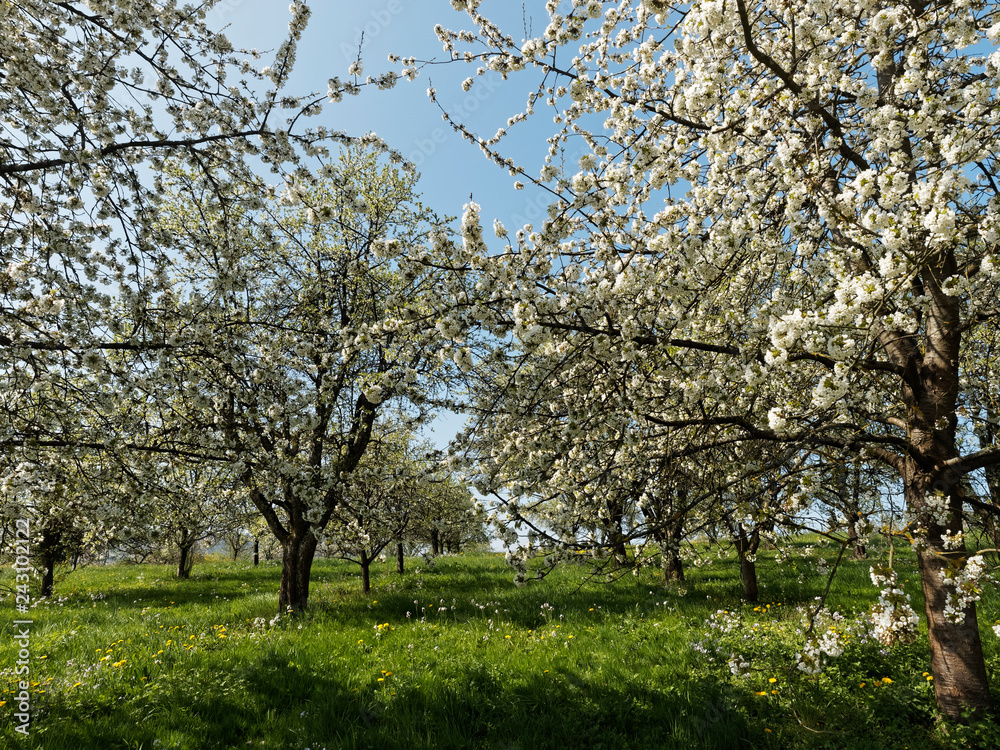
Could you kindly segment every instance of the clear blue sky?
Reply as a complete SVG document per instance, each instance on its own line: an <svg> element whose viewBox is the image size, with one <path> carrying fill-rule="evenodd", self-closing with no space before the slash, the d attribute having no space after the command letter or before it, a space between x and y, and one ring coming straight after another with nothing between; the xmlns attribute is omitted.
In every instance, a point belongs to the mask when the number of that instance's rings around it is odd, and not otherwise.
<svg viewBox="0 0 1000 750"><path fill-rule="evenodd" d="M424 203L442 215L459 216L470 195L482 206L482 221L489 243L493 220L498 217L512 233L527 221L537 221L548 204L547 196L528 183L523 191L513 189L515 178L486 159L478 147L465 140L441 119L441 110L427 98L426 89L433 82L440 103L460 121L488 138L513 115L523 110L528 92L538 85L539 73L529 70L505 82L492 72L465 93L460 84L475 68L460 62L426 66L413 83L402 79L395 89L383 91L368 87L358 96L327 104L322 115L310 121L354 135L373 131L418 166ZM454 11L449 0L382 0L354 2L316 0L308 4L313 12L299 51L289 93L326 92L329 77L348 78L348 68L356 58L363 33L364 75L375 75L402 67L387 60L390 53L440 61L449 59L433 30L437 23L454 30L472 28L466 13ZM288 0L223 0L206 19L213 28L223 28L235 47L274 51L287 33ZM546 139L557 129L548 113L540 112L517 128L516 153L507 152L536 175L546 152ZM526 17L520 4L504 0L486 0L479 10L501 23L504 31L519 41L524 36L525 20L533 24L536 36L547 20L542 0L528 0ZM432 427L432 439L442 448L464 421L456 415L443 415ZM273 59L264 54L261 68Z"/></svg>
<svg viewBox="0 0 1000 750"><path fill-rule="evenodd" d="M477 147L464 140L441 119L440 111L425 95L432 81L442 104L466 124L488 138L514 114L522 110L528 91L539 82L539 74L530 70L505 82L496 74L489 74L467 93L461 90L461 83L475 68L459 62L425 67L414 82L403 80L390 91L365 90L357 97L346 97L342 103L328 103L322 115L311 122L359 135L372 130L417 165L421 174L420 188L426 203L441 214L459 215L471 192L483 209L484 226L489 228L497 217L513 230L519 217L536 220L548 202L535 190L514 191L514 178L486 159ZM466 14L455 11L448 0L376 0L372 2L310 2L313 13L303 39L289 92L327 91L327 80L335 75L347 80L347 70L357 56L358 44L364 31L363 62L366 76L402 67L387 60L389 53L441 61L448 59L432 30L437 22L451 29L470 28ZM288 0L224 0L207 17L213 27L229 26L226 32L236 47L255 47L261 50L274 50L287 32ZM521 123L517 149L536 175L546 148L545 139L556 129L548 115L539 112L538 122ZM520 41L524 27L521 4L497 1L481 6L488 15L496 10L508 33ZM544 6L536 0L535 31L544 26ZM261 68L271 60L267 55L261 61Z"/></svg>

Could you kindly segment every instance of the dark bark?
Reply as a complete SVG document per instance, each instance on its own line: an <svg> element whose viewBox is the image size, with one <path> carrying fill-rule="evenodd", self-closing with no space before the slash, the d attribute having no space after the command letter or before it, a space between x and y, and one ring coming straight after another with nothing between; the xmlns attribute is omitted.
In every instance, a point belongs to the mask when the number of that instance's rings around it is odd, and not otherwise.
<svg viewBox="0 0 1000 750"><path fill-rule="evenodd" d="M945 550L941 534L949 529L952 533L962 528L962 498L959 484L918 470L911 462L910 470L904 478L904 490L909 507L923 508L928 493L945 487L951 490L950 517L946 528L932 520L927 520L927 546L918 553L918 563L925 602L935 695L937 706L952 719L961 719L963 711L970 710L976 715L992 711L993 707L978 624L977 610L974 601L965 609L963 622L953 622L944 617L949 595L955 590L947 584L942 575L943 571L965 567L966 550Z"/></svg>
<svg viewBox="0 0 1000 750"><path fill-rule="evenodd" d="M945 551L942 536L946 530L953 534L962 530L965 493L963 485L968 467L962 467L956 437L958 422L957 404L961 385L959 376L962 332L961 299L944 293L940 282L960 272L954 249L931 253L925 248L915 248L927 258L916 283L929 302L922 314L923 334L917 338L911 332L883 329L878 333L881 344L901 374L901 393L906 409L907 454L888 461L902 476L906 501L927 531L925 548L917 554L925 602L935 695L938 708L952 719L961 719L965 709L981 715L994 709L989 688L974 602L965 609L961 623L950 622L944 615L950 588L941 577L942 570L961 570L965 564L965 550ZM933 496L948 498L947 518L936 517L927 502Z"/></svg>
<svg viewBox="0 0 1000 750"><path fill-rule="evenodd" d="M628 565L628 554L626 537L623 527L624 505L619 498L608 497L605 504L608 522L605 532L605 541L609 546L614 569L617 570Z"/></svg>
<svg viewBox="0 0 1000 750"><path fill-rule="evenodd" d="M684 581L684 571L683 562L676 550L672 550L663 553L663 565L665 585L682 582Z"/></svg>
<svg viewBox="0 0 1000 750"><path fill-rule="evenodd" d="M865 544L861 543L857 543L853 548L853 552L852 555L855 560L861 560L867 558L867 548Z"/></svg>
<svg viewBox="0 0 1000 750"><path fill-rule="evenodd" d="M861 496L861 463L854 463L853 468L852 482L845 505L845 514L848 524L848 543L852 550L853 559L865 559L867 555L866 546L858 531L858 527L862 523Z"/></svg>
<svg viewBox="0 0 1000 750"><path fill-rule="evenodd" d="M744 589L743 596L745 601L755 603L759 600L757 573L754 557L760 543L760 531L756 527L749 535L742 524L738 524L734 540L739 560L741 581Z"/></svg>
<svg viewBox="0 0 1000 750"><path fill-rule="evenodd" d="M45 598L52 596L54 589L54 577L55 567L60 558L62 534L58 529L48 525L43 531L39 546L39 554L42 566L42 575L40 591L40 597Z"/></svg>
<svg viewBox="0 0 1000 750"><path fill-rule="evenodd" d="M404 547L401 541L396 544L396 553L397 573L401 575L404 573Z"/></svg>
<svg viewBox="0 0 1000 750"><path fill-rule="evenodd" d="M307 608L311 570L317 544L317 540L310 530L301 527L288 534L283 545L282 572L279 590L279 611L283 613L290 608L293 614L299 614Z"/></svg>
<svg viewBox="0 0 1000 750"><path fill-rule="evenodd" d="M259 544L259 537L254 537L253 542L253 566L256 567L259 565L259 553L260 549Z"/></svg>
<svg viewBox="0 0 1000 750"><path fill-rule="evenodd" d="M435 527L431 531L431 539L432 555L435 556L439 555L441 552L440 537L440 533Z"/></svg>
<svg viewBox="0 0 1000 750"><path fill-rule="evenodd" d="M176 572L176 577L182 579L189 579L193 566L193 555L194 541L185 541L179 545L179 553L178 564Z"/></svg>
<svg viewBox="0 0 1000 750"><path fill-rule="evenodd" d="M662 535L661 545L665 585L684 581L684 570L683 561L680 556L680 545L683 538L683 527L684 517L680 516L668 524Z"/></svg>
<svg viewBox="0 0 1000 750"><path fill-rule="evenodd" d="M758 584L756 566L755 561L746 556L741 556L740 561L740 574L744 589L744 593L743 597L747 602L756 603L758 600Z"/></svg>
<svg viewBox="0 0 1000 750"><path fill-rule="evenodd" d="M360 563L362 575L362 590L364 594L369 594L371 590L370 581L370 569L372 558L368 555L367 550L363 549L360 552Z"/></svg>
<svg viewBox="0 0 1000 750"><path fill-rule="evenodd" d="M54 571L56 563L55 556L50 552L42 551L41 557L42 559L42 577L40 591L40 597L45 598L53 596L54 586Z"/></svg>

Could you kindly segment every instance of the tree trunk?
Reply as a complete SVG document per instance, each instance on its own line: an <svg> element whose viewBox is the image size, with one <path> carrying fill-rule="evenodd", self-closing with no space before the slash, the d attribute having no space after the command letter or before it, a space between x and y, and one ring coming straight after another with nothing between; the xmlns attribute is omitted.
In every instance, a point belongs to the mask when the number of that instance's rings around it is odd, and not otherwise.
<svg viewBox="0 0 1000 750"><path fill-rule="evenodd" d="M42 557L42 562L43 570L40 593L41 598L52 597L54 589L54 569L56 564L55 555L50 552L43 552Z"/></svg>
<svg viewBox="0 0 1000 750"><path fill-rule="evenodd" d="M369 594L371 590L370 581L370 567L372 558L368 557L367 550L362 549L360 553L360 561L362 576L362 590L364 594Z"/></svg>
<svg viewBox="0 0 1000 750"><path fill-rule="evenodd" d="M317 544L317 540L311 531L305 530L289 534L283 547L282 572L279 590L279 612L285 613L290 607L293 614L299 614L305 610L307 606L311 568Z"/></svg>
<svg viewBox="0 0 1000 750"><path fill-rule="evenodd" d="M684 571L683 562L680 556L680 546L683 535L683 516L669 523L664 535L666 543L661 550L663 565L665 586L675 582L684 582Z"/></svg>
<svg viewBox="0 0 1000 750"><path fill-rule="evenodd" d="M858 526L862 523L861 496L861 466L859 461L853 467L853 480L849 504L847 508L847 514L849 533L849 542L853 547L853 559L865 559L867 555L866 546L858 531Z"/></svg>
<svg viewBox="0 0 1000 750"><path fill-rule="evenodd" d="M54 588L54 573L55 561L52 556L43 556L43 573L40 593L40 597L45 598L53 596Z"/></svg>
<svg viewBox="0 0 1000 750"><path fill-rule="evenodd" d="M256 567L259 565L259 537L254 537L253 542L253 566Z"/></svg>
<svg viewBox="0 0 1000 750"><path fill-rule="evenodd" d="M744 590L743 600L753 603L758 602L758 584L756 566L753 557L759 547L760 537L759 530L755 528L752 533L748 536L741 522L737 527L735 538L735 544L739 559L740 567L740 575Z"/></svg>
<svg viewBox="0 0 1000 750"><path fill-rule="evenodd" d="M925 515L926 546L918 552L918 562L925 602L936 704L951 719L961 719L964 709L980 714L992 711L993 707L979 629L976 605L973 601L965 608L962 622L953 622L945 617L950 594L955 589L947 584L942 574L946 571L964 569L967 556L965 549L945 550L942 535L946 530L953 534L962 529L962 498L960 480L939 479L935 482L933 476L916 468L911 460L908 476L904 477L904 493L910 509L925 509L927 497L937 489L950 497L947 528Z"/></svg>
<svg viewBox="0 0 1000 750"><path fill-rule="evenodd" d="M59 558L58 549L61 534L48 527L43 530L42 538L39 546L42 565L42 576L40 592L40 598L52 597L54 589L54 570Z"/></svg>
<svg viewBox="0 0 1000 750"><path fill-rule="evenodd" d="M683 562L676 550L663 551L663 565L665 586L675 582L684 582L684 575Z"/></svg>
<svg viewBox="0 0 1000 750"><path fill-rule="evenodd" d="M396 545L396 551L397 573L401 575L404 573L404 548L402 543L398 542Z"/></svg>
<svg viewBox="0 0 1000 750"><path fill-rule="evenodd" d="M628 564L628 555L625 541L625 537L619 521L612 530L610 534L610 545L613 561L613 566L616 571Z"/></svg>
<svg viewBox="0 0 1000 750"><path fill-rule="evenodd" d="M741 555L740 560L740 574L744 589L744 598L747 602L756 603L758 600L758 586L756 566L755 562L749 557L745 555Z"/></svg>
<svg viewBox="0 0 1000 750"><path fill-rule="evenodd" d="M178 564L176 572L176 577L182 579L189 579L193 564L193 553L194 541L179 543L179 555Z"/></svg>
<svg viewBox="0 0 1000 750"><path fill-rule="evenodd" d="M436 556L440 554L440 532L435 528L431 530L431 539L432 555Z"/></svg>
<svg viewBox="0 0 1000 750"><path fill-rule="evenodd" d="M850 541L853 546L853 558L856 560L867 559L867 550L866 545L861 539L857 532L856 522L851 524L852 533L850 539Z"/></svg>

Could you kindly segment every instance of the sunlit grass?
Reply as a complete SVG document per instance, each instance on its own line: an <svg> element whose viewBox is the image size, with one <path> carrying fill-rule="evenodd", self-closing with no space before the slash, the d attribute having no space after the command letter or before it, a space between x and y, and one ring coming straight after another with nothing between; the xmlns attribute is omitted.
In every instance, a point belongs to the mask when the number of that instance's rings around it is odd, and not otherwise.
<svg viewBox="0 0 1000 750"><path fill-rule="evenodd" d="M689 570L686 584L664 588L654 566L613 581L588 578L584 567L570 567L518 589L500 556L448 557L399 577L388 563L375 569L372 595L362 596L356 569L336 561L316 562L309 615L301 619L275 618L278 567L220 563L198 567L190 581L177 581L166 565L81 569L59 581L56 598L31 611L32 724L29 745L49 750L99 748L514 748L822 748L984 747L971 729L952 728L947 738L935 723L925 641L885 651L869 643L852 644L821 676L812 679L795 670L794 651L801 646L802 623L827 585L813 564L819 554L832 560L835 550L803 542L779 564L770 550L759 555L761 602L741 605L737 567L727 559ZM829 592L828 607L849 619L867 609L876 595L867 574L869 562L845 560ZM706 640L706 621L720 609L739 626L719 639L718 648L742 653L752 662L740 678L694 646ZM980 607L990 664L998 663L995 639L988 627L999 614L995 597ZM919 611L922 605L912 559L900 553L900 577ZM14 643L0 642L4 700L13 690ZM0 737L14 747L19 738L5 721Z"/></svg>

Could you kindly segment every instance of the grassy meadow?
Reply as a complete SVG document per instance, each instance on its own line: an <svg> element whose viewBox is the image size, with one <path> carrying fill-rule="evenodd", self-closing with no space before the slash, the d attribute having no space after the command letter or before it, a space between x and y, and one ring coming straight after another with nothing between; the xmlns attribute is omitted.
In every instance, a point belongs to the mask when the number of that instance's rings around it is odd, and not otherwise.
<svg viewBox="0 0 1000 750"><path fill-rule="evenodd" d="M994 724L946 725L935 715L926 639L886 649L870 638L858 617L878 596L868 577L869 561L843 562L816 629L839 629L846 649L815 677L795 669L804 625L827 581L815 572L817 556L835 557L835 550L801 542L792 555L775 562L773 550L758 555L762 599L757 605L740 604L738 570L731 558L688 569L688 581L665 589L653 566L612 581L588 577L584 566L569 566L519 589L500 555L443 556L430 568L423 560L407 560L408 573L396 575L393 560L374 567L372 595L362 596L357 567L321 559L314 566L309 613L304 618L275 617L279 567L217 562L198 565L189 581L177 581L167 565L88 567L62 576L53 598L31 609L30 672L31 726L27 741L14 730L17 646L9 635L0 642L0 746L53 750L258 747L279 749L416 748L686 748L1000 748L1000 734ZM1000 617L1000 602L992 595L981 602L980 618L995 693L1000 695L1000 649L990 626ZM923 607L912 558L897 552L897 570L919 613ZM8 624L19 617L9 595L0 605ZM8 568L0 585L12 583Z"/></svg>

